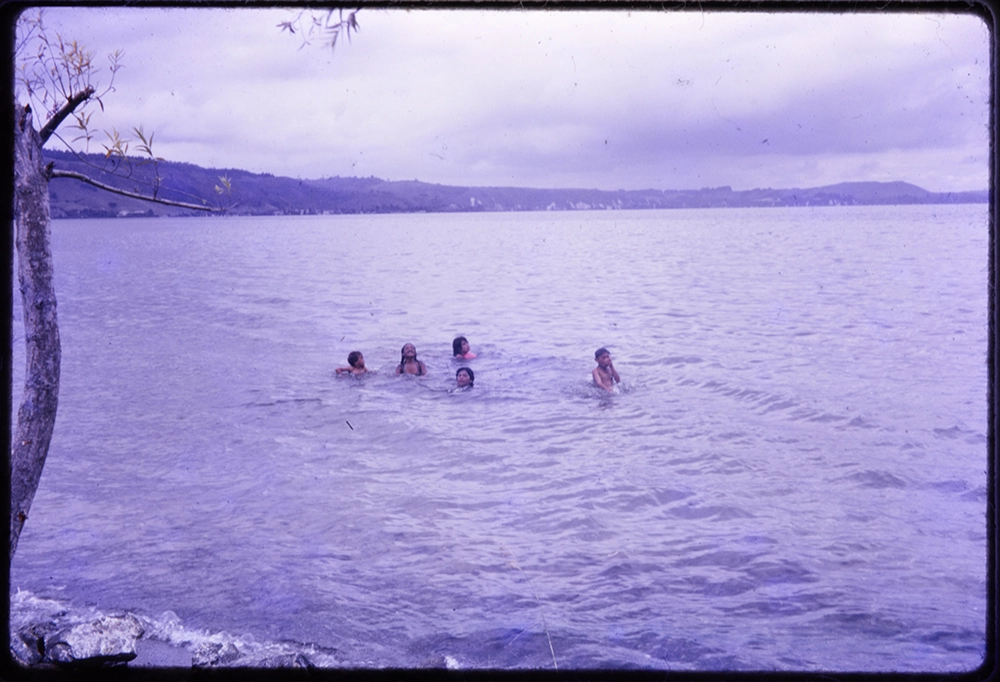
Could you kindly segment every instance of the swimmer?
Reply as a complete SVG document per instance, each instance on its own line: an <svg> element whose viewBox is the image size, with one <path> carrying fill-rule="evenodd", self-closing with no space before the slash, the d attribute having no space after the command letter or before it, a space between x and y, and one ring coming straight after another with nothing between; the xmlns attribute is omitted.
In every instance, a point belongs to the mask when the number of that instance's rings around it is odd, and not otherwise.
<svg viewBox="0 0 1000 682"><path fill-rule="evenodd" d="M366 373L369 371L366 367L362 353L359 351L352 351L348 356L348 367L338 367L335 371L338 376L345 373L349 374L358 375Z"/></svg>
<svg viewBox="0 0 1000 682"><path fill-rule="evenodd" d="M427 374L426 366L423 362L418 360L415 345L408 343L402 347L400 364L396 366L395 374L408 374L422 376Z"/></svg>
<svg viewBox="0 0 1000 682"><path fill-rule="evenodd" d="M468 340L463 336L458 336L453 341L453 354L456 359L472 359L478 357L473 353L471 352Z"/></svg>
<svg viewBox="0 0 1000 682"><path fill-rule="evenodd" d="M456 379L457 389L461 389L472 388L474 385L475 376L473 370L466 367L462 367L457 370L456 375Z"/></svg>
<svg viewBox="0 0 1000 682"><path fill-rule="evenodd" d="M610 354L607 349L602 347L595 352L595 360L599 363L597 367L593 369L592 374L595 385L609 392L613 392L615 382L620 383L621 379L618 373L614 368Z"/></svg>

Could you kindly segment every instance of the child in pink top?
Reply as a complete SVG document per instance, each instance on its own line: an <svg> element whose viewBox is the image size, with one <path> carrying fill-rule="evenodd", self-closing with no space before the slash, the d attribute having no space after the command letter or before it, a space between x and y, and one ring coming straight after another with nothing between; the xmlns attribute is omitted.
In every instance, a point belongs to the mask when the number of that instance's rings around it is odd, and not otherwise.
<svg viewBox="0 0 1000 682"><path fill-rule="evenodd" d="M459 336L453 340L453 354L456 359L472 359L477 357L477 355L471 352L468 340L463 336Z"/></svg>

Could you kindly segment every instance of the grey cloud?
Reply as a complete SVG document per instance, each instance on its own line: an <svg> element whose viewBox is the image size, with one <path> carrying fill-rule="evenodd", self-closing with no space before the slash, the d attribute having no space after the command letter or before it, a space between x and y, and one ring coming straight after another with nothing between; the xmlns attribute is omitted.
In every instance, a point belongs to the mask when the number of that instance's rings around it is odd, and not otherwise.
<svg viewBox="0 0 1000 682"><path fill-rule="evenodd" d="M492 13L361 11L362 32L332 53L318 44L301 49L300 41L276 28L291 12L183 11L140 10L116 14L77 8L53 11L98 44L126 47L126 65L101 124L126 129L138 121L156 129L160 153L176 160L308 177L353 173L465 184L516 184L650 187L702 180L735 185L805 172L824 177L835 169L875 175L897 167L902 153L915 173L938 173L943 158L956 165L955 176L968 177L978 151L986 142L988 82L986 34L982 27L949 19L747 14L743 16L647 14L507 13L499 22ZM979 185L986 184L987 168L982 163Z"/></svg>

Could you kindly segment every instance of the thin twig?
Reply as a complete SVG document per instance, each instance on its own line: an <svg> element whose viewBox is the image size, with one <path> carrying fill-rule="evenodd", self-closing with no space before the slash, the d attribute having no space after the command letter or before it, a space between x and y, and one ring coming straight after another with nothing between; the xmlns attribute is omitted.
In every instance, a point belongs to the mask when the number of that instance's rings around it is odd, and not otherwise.
<svg viewBox="0 0 1000 682"><path fill-rule="evenodd" d="M519 565L511 550L504 545L500 545L504 555L509 558L507 564L519 571L526 580L538 605L540 614L543 622L543 628L545 632L553 662L554 668L558 671L558 666L550 634L547 625L544 609L532 582L530 578Z"/></svg>

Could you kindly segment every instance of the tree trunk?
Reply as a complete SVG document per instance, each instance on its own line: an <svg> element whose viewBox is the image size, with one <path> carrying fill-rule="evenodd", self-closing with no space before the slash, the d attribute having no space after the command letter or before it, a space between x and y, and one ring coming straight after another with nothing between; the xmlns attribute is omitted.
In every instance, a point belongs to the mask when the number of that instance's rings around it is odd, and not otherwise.
<svg viewBox="0 0 1000 682"><path fill-rule="evenodd" d="M15 111L14 152L15 187L14 208L19 285L22 296L26 350L25 383L12 445L10 466L11 498L10 559L14 556L20 534L39 482L51 439L57 410L61 355L50 243L50 209L47 173L42 165L41 138L33 126L30 107Z"/></svg>

